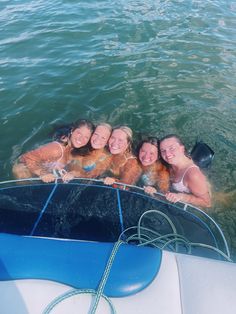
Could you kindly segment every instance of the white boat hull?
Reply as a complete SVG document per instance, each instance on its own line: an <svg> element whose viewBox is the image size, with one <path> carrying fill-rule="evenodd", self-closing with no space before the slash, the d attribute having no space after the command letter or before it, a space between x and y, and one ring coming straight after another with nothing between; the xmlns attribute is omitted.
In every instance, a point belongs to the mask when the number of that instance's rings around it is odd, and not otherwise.
<svg viewBox="0 0 236 314"><path fill-rule="evenodd" d="M236 300L235 296L236 286L236 264L198 257L184 255L164 251L160 269L157 275L151 284L143 290L133 295L119 298L110 298L118 314L156 314L160 313L167 314L207 314L211 313L218 314L232 314L236 306ZM72 287L52 281L28 279L24 280L0 281L1 310L1 314L41 314L52 300L66 292L70 291ZM69 298L57 305L51 312L52 314L81 313L88 313L92 303L92 297L88 295L78 295ZM108 304L101 298L96 313L101 314L112 313Z"/></svg>

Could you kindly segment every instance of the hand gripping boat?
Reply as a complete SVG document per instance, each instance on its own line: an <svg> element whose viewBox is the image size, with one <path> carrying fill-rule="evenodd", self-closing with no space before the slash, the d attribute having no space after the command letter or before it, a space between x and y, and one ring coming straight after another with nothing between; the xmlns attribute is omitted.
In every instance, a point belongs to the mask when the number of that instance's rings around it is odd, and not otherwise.
<svg viewBox="0 0 236 314"><path fill-rule="evenodd" d="M35 178L27 181L14 181L1 183L0 192L0 313L4 314L89 313L105 314L109 313L128 314L187 314L232 313L236 307L235 291L236 285L236 265L230 262L229 250L222 231L212 218L200 210L186 204L169 204L160 194L153 197L144 194L142 189L129 186L123 189L104 186L101 181L79 179L66 184L59 181L52 184L44 184Z"/></svg>

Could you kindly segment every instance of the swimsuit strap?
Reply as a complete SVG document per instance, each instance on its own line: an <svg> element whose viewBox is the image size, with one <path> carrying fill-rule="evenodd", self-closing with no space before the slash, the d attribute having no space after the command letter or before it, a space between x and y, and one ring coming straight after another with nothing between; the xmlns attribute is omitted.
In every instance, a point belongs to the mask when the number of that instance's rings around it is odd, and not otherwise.
<svg viewBox="0 0 236 314"><path fill-rule="evenodd" d="M123 156L125 157L125 161L119 166L120 168L124 166L128 160L133 159L138 159L134 156L130 155L131 156L126 157L128 156Z"/></svg>
<svg viewBox="0 0 236 314"><path fill-rule="evenodd" d="M195 168L200 168L196 165L191 165L186 169L185 170L180 181L178 182L183 182L183 180L185 176L189 169L197 167Z"/></svg>
<svg viewBox="0 0 236 314"><path fill-rule="evenodd" d="M64 150L62 145L60 145L62 144L56 141L54 142L57 143L59 146L61 151L61 155L57 161L58 162L62 161L61 160L64 156Z"/></svg>
<svg viewBox="0 0 236 314"><path fill-rule="evenodd" d="M104 162L102 161L106 160L107 156L102 156L97 160L98 164L100 162Z"/></svg>
<svg viewBox="0 0 236 314"><path fill-rule="evenodd" d="M134 155L130 154L129 156L128 154L128 158L125 154L124 156L126 161L130 159L137 159Z"/></svg>

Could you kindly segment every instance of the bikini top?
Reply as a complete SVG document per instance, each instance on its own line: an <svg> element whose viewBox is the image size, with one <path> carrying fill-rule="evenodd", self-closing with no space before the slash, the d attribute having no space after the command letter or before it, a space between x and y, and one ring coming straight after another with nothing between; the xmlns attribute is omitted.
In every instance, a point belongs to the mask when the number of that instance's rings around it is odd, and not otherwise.
<svg viewBox="0 0 236 314"><path fill-rule="evenodd" d="M154 168L154 165L150 165L152 166L149 166L145 168L144 168L143 172L141 176L141 181L143 184L144 185L149 186L147 185L153 186L151 185L155 185L156 181L156 177L155 175L157 170L155 166Z"/></svg>
<svg viewBox="0 0 236 314"><path fill-rule="evenodd" d="M144 174L141 176L141 180L143 183L143 185L148 186L150 185L151 186L155 184L156 183L152 180L151 179L149 175L150 174Z"/></svg>
<svg viewBox="0 0 236 314"><path fill-rule="evenodd" d="M102 156L96 161L94 161L89 164L85 165L82 167L84 171L89 172L95 169L98 163L103 162L106 158L108 156Z"/></svg>
<svg viewBox="0 0 236 314"><path fill-rule="evenodd" d="M190 193L190 190L184 185L183 180L185 176L185 175L189 169L194 167L199 168L199 167L195 165L192 165L188 167L184 172L180 181L178 182L172 182L172 187L175 191L179 192Z"/></svg>
<svg viewBox="0 0 236 314"><path fill-rule="evenodd" d="M99 157L95 155L94 157L93 152L93 150L89 155L83 156L82 155L80 159L73 159L71 160L70 165L72 165L81 170L82 169L86 172L90 172L94 170L97 166L105 161L110 155L108 153L107 155L103 154Z"/></svg>

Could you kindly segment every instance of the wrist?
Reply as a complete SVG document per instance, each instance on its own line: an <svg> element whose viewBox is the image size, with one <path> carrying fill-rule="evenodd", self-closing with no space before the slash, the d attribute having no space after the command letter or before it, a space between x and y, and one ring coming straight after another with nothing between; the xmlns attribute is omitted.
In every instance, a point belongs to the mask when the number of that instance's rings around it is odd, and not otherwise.
<svg viewBox="0 0 236 314"><path fill-rule="evenodd" d="M39 175L41 177L48 174L49 173L44 172L46 171L41 170L40 171L39 170L37 175Z"/></svg>
<svg viewBox="0 0 236 314"><path fill-rule="evenodd" d="M191 201L191 195L189 194L181 193L181 201L185 203L190 203Z"/></svg>

